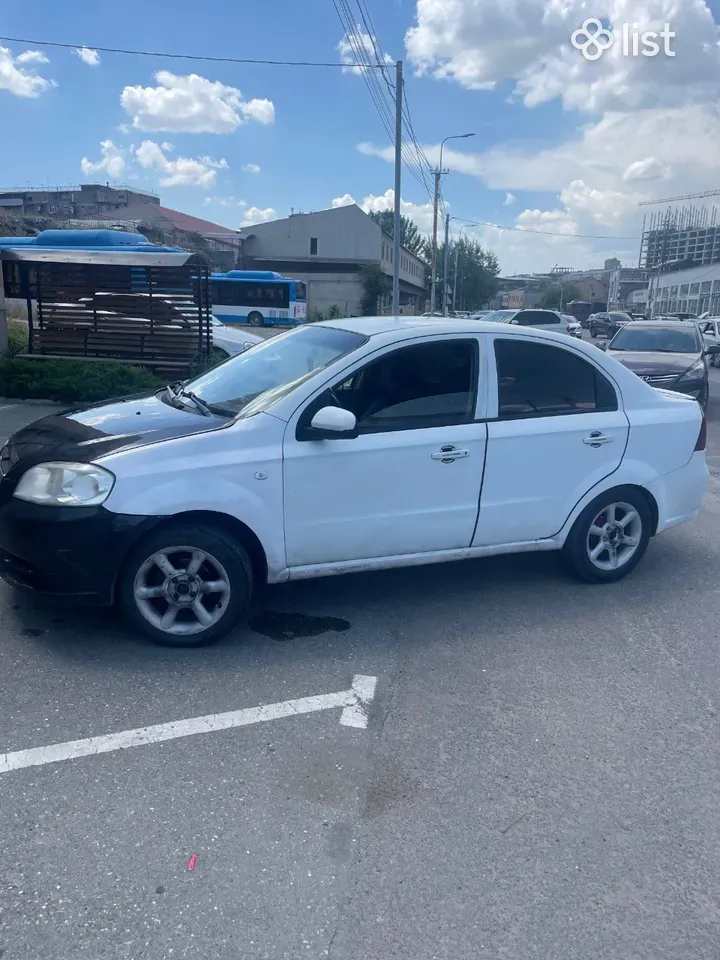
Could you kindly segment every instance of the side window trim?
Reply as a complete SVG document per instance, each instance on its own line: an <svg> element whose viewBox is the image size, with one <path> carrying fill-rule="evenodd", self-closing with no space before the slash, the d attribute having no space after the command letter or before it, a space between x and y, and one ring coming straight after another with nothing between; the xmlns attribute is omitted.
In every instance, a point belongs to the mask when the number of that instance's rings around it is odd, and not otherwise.
<svg viewBox="0 0 720 960"><path fill-rule="evenodd" d="M613 408L602 407L592 411L582 410L573 410L552 412L512 414L501 415L499 411L499 385L497 371L497 358L495 348L496 341L516 339L499 334L488 335L487 352L487 380L488 398L485 422L504 422L516 419L540 419L552 417L581 415L587 413L620 411L624 409L622 393L617 383L610 375L582 353L574 349L572 344L551 344L546 340L529 336L518 338L525 342L541 345L553 345L587 362L594 369L595 377L602 376L615 395L617 405Z"/></svg>
<svg viewBox="0 0 720 960"><path fill-rule="evenodd" d="M473 373L474 415L462 423L486 422L487 405L490 401L488 378L491 354L488 345L487 335L459 334L455 336L433 337L420 337L397 344L390 344L354 363L341 372L332 377L314 391L311 396L305 398L295 411L289 423L291 435L298 441L305 442L299 435L304 426L304 421L307 411L328 391L336 388L345 381L361 372L364 368L395 352L435 342L451 341L471 344L473 348ZM361 432L360 436L378 433L391 433L413 429L435 429L435 426L421 425L414 427L400 427L393 429ZM484 380L485 386L479 381Z"/></svg>

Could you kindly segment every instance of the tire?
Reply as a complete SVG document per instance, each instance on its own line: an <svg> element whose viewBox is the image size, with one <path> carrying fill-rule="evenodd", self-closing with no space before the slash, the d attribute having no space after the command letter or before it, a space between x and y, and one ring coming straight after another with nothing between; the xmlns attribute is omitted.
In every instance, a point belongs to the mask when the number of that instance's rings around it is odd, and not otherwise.
<svg viewBox="0 0 720 960"><path fill-rule="evenodd" d="M593 340L597 338L597 329L594 325L590 327L590 336Z"/></svg>
<svg viewBox="0 0 720 960"><path fill-rule="evenodd" d="M248 316L248 321L251 326L260 327L264 326L265 323L263 315L257 311L252 311Z"/></svg>
<svg viewBox="0 0 720 960"><path fill-rule="evenodd" d="M710 387L709 386L709 378L704 385L702 396L698 399L702 410L705 411L709 400Z"/></svg>
<svg viewBox="0 0 720 960"><path fill-rule="evenodd" d="M247 616L253 592L253 571L247 552L236 540L210 525L179 522L150 533L134 548L124 566L120 579L118 593L119 604L128 622L158 644L170 646L193 647L203 646L219 640ZM163 571L155 560L161 556L170 565ZM200 616L195 612L199 603L205 612ZM202 590L205 585L218 586L217 590ZM139 597L140 590L153 592ZM172 622L169 616L172 609L176 612Z"/></svg>
<svg viewBox="0 0 720 960"><path fill-rule="evenodd" d="M592 583L606 583L615 582L627 576L638 564L646 551L651 532L652 518L647 498L635 487L619 487L602 494L586 507L574 523L563 549L564 560L570 572L578 579ZM605 542L601 537L592 533L592 528L603 530L603 536L608 535L608 545L593 561L589 554ZM623 541L627 536L637 541L633 548ZM612 567L613 541L615 542L614 551L619 565ZM624 534L617 532L625 521ZM625 520L630 513L634 514L629 522Z"/></svg>

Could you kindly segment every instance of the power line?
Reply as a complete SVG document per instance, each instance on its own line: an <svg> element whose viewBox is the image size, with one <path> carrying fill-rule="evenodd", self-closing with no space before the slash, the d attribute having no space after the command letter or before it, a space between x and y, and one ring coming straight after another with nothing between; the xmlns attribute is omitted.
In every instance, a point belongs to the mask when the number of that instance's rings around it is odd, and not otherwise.
<svg viewBox="0 0 720 960"><path fill-rule="evenodd" d="M105 47L79 43L74 44L32 39L16 38L0 36L0 41L24 44L35 46L42 46L76 50L84 47L98 52L149 57L228 63L290 66L347 68L348 64L343 62L300 61L223 57L204 55L161 52ZM377 64L360 62L355 65L363 69L378 70Z"/></svg>
<svg viewBox="0 0 720 960"><path fill-rule="evenodd" d="M479 220L467 220L457 217L464 222L493 227L500 230L508 230L518 232L548 236L556 236L565 237L569 239L591 239L612 240L635 241L641 239L640 237L570 234L550 231L526 229L521 227L505 226L490 222Z"/></svg>
<svg viewBox="0 0 720 960"><path fill-rule="evenodd" d="M360 26L355 20L347 0L333 0L333 5L343 27L347 43L355 61L352 66L357 67L366 85L385 130L391 142L394 140L394 106L396 94L395 86L391 81L369 11L363 0L356 0L360 18L366 34L362 34ZM403 138L401 145L401 154L403 162L411 174L431 197L431 190L423 164L418 154L416 144L411 145ZM376 73L370 73L365 70L362 60L372 60L373 56L375 61L373 68L378 71L385 82L387 93L383 90Z"/></svg>

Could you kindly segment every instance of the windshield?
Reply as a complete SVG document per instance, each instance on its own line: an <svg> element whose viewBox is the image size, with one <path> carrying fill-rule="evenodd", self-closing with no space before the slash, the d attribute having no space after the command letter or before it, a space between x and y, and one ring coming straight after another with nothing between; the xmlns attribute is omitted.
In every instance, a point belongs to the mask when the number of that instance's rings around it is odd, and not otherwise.
<svg viewBox="0 0 720 960"><path fill-rule="evenodd" d="M687 327L682 328L674 326L640 327L636 324L619 331L610 343L609 349L613 351L636 351L682 353L697 353L700 349L695 328Z"/></svg>
<svg viewBox="0 0 720 960"><path fill-rule="evenodd" d="M246 417L266 409L321 369L360 346L367 339L359 334L335 328L315 326L298 328L255 345L253 349L232 358L185 385L185 389L193 393L215 412L233 417L242 411Z"/></svg>
<svg viewBox="0 0 720 960"><path fill-rule="evenodd" d="M482 318L486 321L491 322L508 322L517 315L518 311L516 310L497 310Z"/></svg>

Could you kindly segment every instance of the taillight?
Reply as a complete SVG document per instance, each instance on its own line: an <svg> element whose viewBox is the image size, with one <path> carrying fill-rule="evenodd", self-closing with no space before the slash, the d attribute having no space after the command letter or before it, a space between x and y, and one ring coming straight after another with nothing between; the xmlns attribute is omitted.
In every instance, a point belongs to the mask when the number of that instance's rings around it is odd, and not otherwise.
<svg viewBox="0 0 720 960"><path fill-rule="evenodd" d="M695 447L695 451L703 451L706 449L707 437L707 425L705 415L703 414L701 427Z"/></svg>

